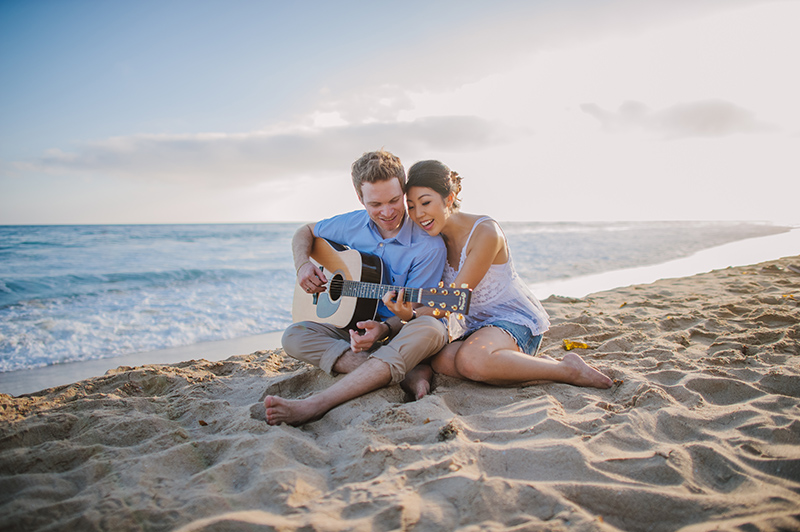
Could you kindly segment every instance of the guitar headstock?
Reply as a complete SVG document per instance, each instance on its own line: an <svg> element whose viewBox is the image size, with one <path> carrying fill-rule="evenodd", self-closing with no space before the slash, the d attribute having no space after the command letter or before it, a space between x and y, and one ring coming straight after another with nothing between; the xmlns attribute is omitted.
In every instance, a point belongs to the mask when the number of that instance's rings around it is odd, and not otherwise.
<svg viewBox="0 0 800 532"><path fill-rule="evenodd" d="M434 315L456 313L467 314L469 309L469 304L471 297L471 289L464 287L460 288L450 287L445 287L440 283L440 287L421 289L420 295L420 302L434 309Z"/></svg>

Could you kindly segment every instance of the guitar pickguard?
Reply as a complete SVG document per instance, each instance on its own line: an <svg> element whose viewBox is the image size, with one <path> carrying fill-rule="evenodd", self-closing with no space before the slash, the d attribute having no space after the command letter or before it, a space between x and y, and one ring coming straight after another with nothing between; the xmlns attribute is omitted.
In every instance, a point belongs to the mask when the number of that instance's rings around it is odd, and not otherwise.
<svg viewBox="0 0 800 532"><path fill-rule="evenodd" d="M333 288L318 295L316 306L316 316L321 319L327 321L338 311L341 298L341 291ZM334 281L344 280L342 271L330 272L325 275Z"/></svg>

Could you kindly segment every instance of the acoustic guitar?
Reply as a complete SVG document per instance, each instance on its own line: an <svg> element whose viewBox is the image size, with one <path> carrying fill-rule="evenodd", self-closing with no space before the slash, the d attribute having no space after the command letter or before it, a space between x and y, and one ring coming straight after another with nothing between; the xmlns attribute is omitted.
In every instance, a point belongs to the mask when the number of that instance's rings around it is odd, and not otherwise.
<svg viewBox="0 0 800 532"><path fill-rule="evenodd" d="M355 329L357 322L375 319L380 301L386 293L404 288L383 284L384 266L379 257L366 253L318 237L314 239L311 256L312 262L322 269L328 281L324 292L310 295L296 283L292 311L293 322L310 321L333 324L337 327ZM466 288L444 287L441 282L438 287L426 288L409 288L405 287L404 301L420 303L434 308L434 315L464 314L468 312L472 289Z"/></svg>

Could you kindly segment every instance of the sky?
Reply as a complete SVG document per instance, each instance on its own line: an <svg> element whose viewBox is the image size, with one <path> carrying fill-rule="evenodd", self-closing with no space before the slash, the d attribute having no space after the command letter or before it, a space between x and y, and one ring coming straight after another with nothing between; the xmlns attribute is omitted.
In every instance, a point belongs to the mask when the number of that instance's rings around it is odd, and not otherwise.
<svg viewBox="0 0 800 532"><path fill-rule="evenodd" d="M313 221L360 207L350 181L350 164L364 152L384 148L400 156L407 168L420 159L438 159L463 175L462 210L506 221L671 220L757 220L800 224L800 74L796 65L800 41L800 1L732 0L619 0L327 2L169 0L126 2L75 0L1 0L0 5L0 224L207 223Z"/></svg>

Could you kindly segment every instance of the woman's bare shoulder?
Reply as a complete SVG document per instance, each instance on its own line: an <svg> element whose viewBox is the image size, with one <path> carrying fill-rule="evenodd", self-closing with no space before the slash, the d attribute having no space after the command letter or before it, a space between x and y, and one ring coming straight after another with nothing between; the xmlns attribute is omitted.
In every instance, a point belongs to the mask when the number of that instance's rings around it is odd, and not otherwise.
<svg viewBox="0 0 800 532"><path fill-rule="evenodd" d="M504 245L505 240L502 231L497 223L490 218L483 221L476 226L469 244L469 248L473 249L477 248L482 249L487 249L500 250ZM476 221L482 216L475 216Z"/></svg>
<svg viewBox="0 0 800 532"><path fill-rule="evenodd" d="M491 257L491 264L506 264L510 255L504 233L498 223L494 219L488 218L477 225L474 232L468 248L467 253L478 251L482 256ZM476 216L476 220L480 218Z"/></svg>
<svg viewBox="0 0 800 532"><path fill-rule="evenodd" d="M475 227L474 237L494 239L503 239L503 233L496 221L488 217ZM483 216L475 216L476 221Z"/></svg>

